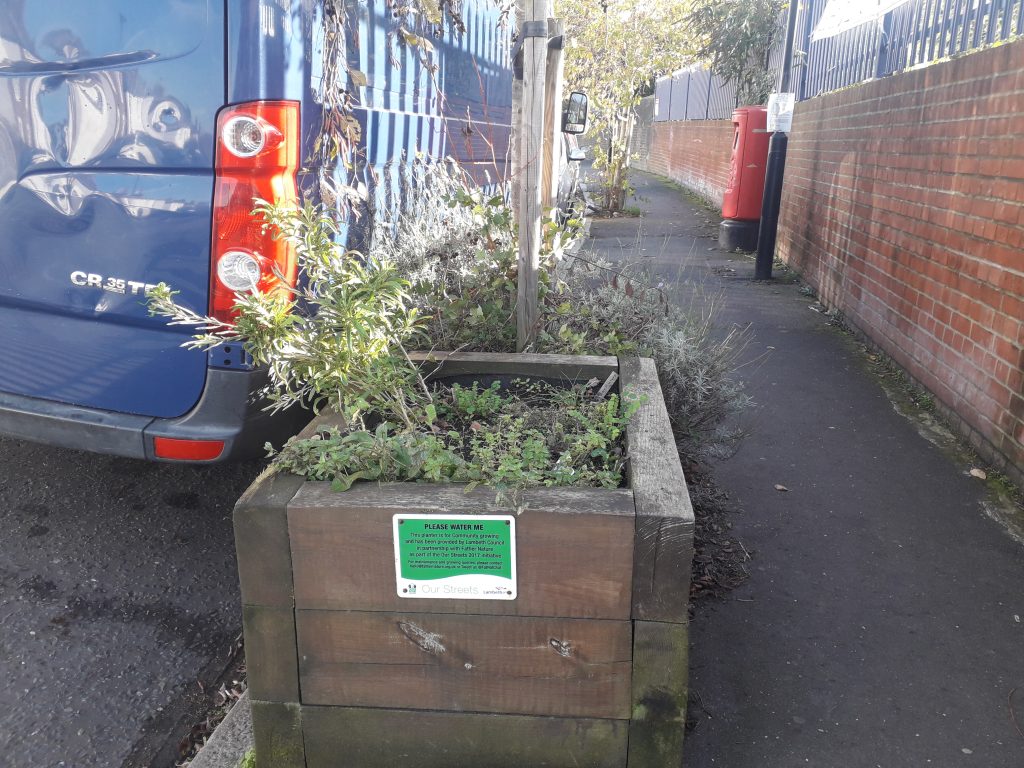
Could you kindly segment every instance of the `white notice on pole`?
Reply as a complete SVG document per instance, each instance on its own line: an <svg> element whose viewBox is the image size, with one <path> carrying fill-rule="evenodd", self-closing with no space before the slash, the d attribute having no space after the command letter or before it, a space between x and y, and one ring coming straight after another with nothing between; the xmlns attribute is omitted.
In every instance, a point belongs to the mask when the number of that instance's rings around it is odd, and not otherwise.
<svg viewBox="0 0 1024 768"><path fill-rule="evenodd" d="M769 97L767 109L767 132L789 132L792 128L793 113L795 102L795 93L774 93Z"/></svg>

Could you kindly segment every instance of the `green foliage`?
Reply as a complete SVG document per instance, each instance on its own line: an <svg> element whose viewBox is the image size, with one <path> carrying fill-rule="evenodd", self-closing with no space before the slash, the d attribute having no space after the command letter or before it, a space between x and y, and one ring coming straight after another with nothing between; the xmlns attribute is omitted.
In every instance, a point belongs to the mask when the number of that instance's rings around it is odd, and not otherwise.
<svg viewBox="0 0 1024 768"><path fill-rule="evenodd" d="M625 461L621 434L638 405L631 395L596 397L597 382L564 390L537 382L515 382L507 387L474 384L428 387L405 351L411 346L513 351L512 297L515 292L515 233L505 196L467 190L458 172L434 169L436 187L426 184L403 202L423 206L424 215L384 217L368 256L345 250L335 243L337 229L333 216L312 206L299 210L260 204L257 211L274 233L294 246L305 281L297 296L255 293L236 296L237 322L225 324L177 304L171 288L161 285L150 294L151 312L199 329L187 346L203 350L225 342L239 343L270 373L270 407L310 406L342 414L341 426L309 439L290 441L276 458L284 468L346 488L358 480L457 482L488 485L513 499L532 485L619 486ZM722 421L747 403L731 375L742 339L738 335L714 336L710 317L676 310L643 269L630 265L617 269L593 259L566 253L567 236L552 225L546 227L542 261L541 326L536 351L593 354L637 354L655 357L679 445L692 457L727 444Z"/></svg>
<svg viewBox="0 0 1024 768"><path fill-rule="evenodd" d="M483 388L476 381L470 386L439 386L433 394L435 406L430 423L415 431L403 430L388 422L379 423L373 431L331 428L311 438L291 439L276 458L283 468L316 480L331 480L337 490L347 490L356 480L454 482L489 486L516 503L523 488L558 485L620 487L625 459L621 441L626 425L641 403L627 393L623 400L614 395L598 400L591 385L561 389L542 382L515 380L505 390L498 382Z"/></svg>
<svg viewBox="0 0 1024 768"><path fill-rule="evenodd" d="M373 251L383 253L410 282L413 303L426 318L421 339L438 350L515 351L516 342L516 306L518 294L518 244L516 223L504 188L489 192L473 187L456 166L415 162L408 178L399 179L404 191L401 207L377 209ZM553 269L577 234L578 223L566 230L548 220L542 231L543 239L540 252L539 301L545 302L551 290Z"/></svg>
<svg viewBox="0 0 1024 768"><path fill-rule="evenodd" d="M541 261L540 324L537 343L531 351L570 354L637 355L654 357L680 449L690 458L728 453L741 435L730 420L750 403L733 374L746 340L745 334L735 330L720 334L714 328L715 300L698 303L711 309L680 308L668 300L670 287L655 279L641 258L630 258L625 265L613 265L586 253L569 254L567 244L573 237L548 226ZM510 352L515 350L514 317L501 311L491 318L481 307L494 301L487 296L514 296L516 289L516 241L509 207L502 195L467 195L457 169L437 165L420 173L405 199L407 215L387 210L379 218L397 223L382 235L382 248L413 282L413 296L422 313L430 316L427 336L436 348ZM482 264L478 228L486 225L487 239L500 245L501 257ZM472 321L481 312L484 322Z"/></svg>
<svg viewBox="0 0 1024 768"><path fill-rule="evenodd" d="M336 490L347 490L356 480L393 481L429 480L436 482L454 481L465 473L465 462L447 446L443 440L434 434L396 430L393 424L384 421L373 430L353 430L343 431L334 426L311 439L290 439L277 457L277 462L285 469L313 480L331 480Z"/></svg>
<svg viewBox="0 0 1024 768"><path fill-rule="evenodd" d="M428 388L405 351L405 345L422 340L423 317L413 302L431 303L454 329L453 338L493 340L494 326L471 321L490 295L514 292L514 278L492 255L500 249L507 260L514 251L511 217L501 198L457 190L450 199L450 212L466 214L472 223L469 256L442 271L444 282L419 279L413 291L385 254L363 255L337 247L335 219L321 209L307 207L302 210L259 204L256 212L276 236L294 246L305 283L296 297L282 292L239 294L236 299L237 320L226 324L176 304L173 291L163 284L150 292L150 313L167 315L173 323L197 325L199 332L185 346L204 350L226 342L238 343L271 374L267 395L273 409L305 405L341 414L341 424L310 439L291 439L276 458L284 468L317 480L330 480L342 491L358 480L454 482L489 485L514 501L527 486L560 484L617 487L623 478L622 429L639 404L614 396L597 398L593 384L564 390L540 383L515 382L509 387L453 384ZM457 278L473 299L469 303L447 282ZM499 341L513 345L514 335ZM560 236L551 232L549 244Z"/></svg>
<svg viewBox="0 0 1024 768"><path fill-rule="evenodd" d="M626 196L631 139L635 118L635 109L641 97L648 92L652 81L693 61L692 37L685 21L691 0L555 0L555 15L565 21L568 44L565 55L566 90L581 90L590 97L590 130L603 138L595 145L594 168L601 172L605 195L605 208L614 211L621 210Z"/></svg>
<svg viewBox="0 0 1024 768"><path fill-rule="evenodd" d="M237 768L256 768L256 763L255 750L251 748L245 755Z"/></svg>
<svg viewBox="0 0 1024 768"><path fill-rule="evenodd" d="M482 389L475 381L472 386L468 388L455 384L451 389L452 399L451 414L464 418L488 418L498 413L506 402L505 398L501 395L499 382L495 382L489 387Z"/></svg>
<svg viewBox="0 0 1024 768"><path fill-rule="evenodd" d="M466 231L470 258L439 264L447 274L440 284L433 281L438 277L436 273L426 280L423 274L414 284L414 291L432 310L431 338L451 348L458 348L475 340L487 338L499 349L515 343L515 316L517 297L517 284L508 277L518 259L515 223L501 195L487 195L481 190L460 190L446 203L450 211L459 208L470 213L471 222ZM443 294L435 295L438 284L446 287Z"/></svg>
<svg viewBox="0 0 1024 768"><path fill-rule="evenodd" d="M670 287L655 279L644 262L638 259L614 266L596 257L584 254L560 261L555 270L555 287L547 306L538 351L565 354L638 355L655 359L662 391L680 450L691 458L727 454L741 435L730 419L750 405L741 385L733 376L739 357L746 345L747 334L736 329L717 334L713 325L717 306L713 297L705 301L698 293L692 307L684 310L669 299Z"/></svg>
<svg viewBox="0 0 1024 768"><path fill-rule="evenodd" d="M282 292L236 294L236 323L226 324L176 304L171 288L162 284L149 293L150 313L168 315L174 324L193 324L201 330L186 346L204 350L226 342L240 343L258 365L267 367L270 382L266 394L274 410L296 405L339 412L356 423L368 412L382 413L408 427L417 422L416 411L423 399L417 371L409 361L404 348L422 331L419 311L408 303L408 283L387 260L343 250L335 242L337 226L333 216L311 205L299 210L260 202L256 210L273 232L293 245L306 283L295 298Z"/></svg>
<svg viewBox="0 0 1024 768"><path fill-rule="evenodd" d="M693 0L693 8L686 20L697 40L697 56L708 63L712 71L736 85L738 98L741 104L763 104L774 89L777 75L768 69L769 51L782 34L781 13L788 5L785 0Z"/></svg>

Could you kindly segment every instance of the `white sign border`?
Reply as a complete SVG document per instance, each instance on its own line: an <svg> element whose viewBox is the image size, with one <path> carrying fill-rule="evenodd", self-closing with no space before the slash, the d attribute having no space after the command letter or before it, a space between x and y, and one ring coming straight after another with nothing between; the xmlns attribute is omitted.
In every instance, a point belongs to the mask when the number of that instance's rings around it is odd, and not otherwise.
<svg viewBox="0 0 1024 768"><path fill-rule="evenodd" d="M517 581L516 521L515 515L468 515L446 514L418 514L396 513L392 519L396 593L399 598L408 599L502 600L509 601L515 600L518 596ZM403 579L401 572L399 537L399 520L452 520L472 522L487 521L499 521L508 522L510 529L511 578L471 574L424 581ZM442 587L446 585L462 587L478 586L481 579L496 580L501 583L495 587L496 594L461 594L423 593L421 587L425 585ZM407 590L412 585L416 591L403 593L403 584Z"/></svg>

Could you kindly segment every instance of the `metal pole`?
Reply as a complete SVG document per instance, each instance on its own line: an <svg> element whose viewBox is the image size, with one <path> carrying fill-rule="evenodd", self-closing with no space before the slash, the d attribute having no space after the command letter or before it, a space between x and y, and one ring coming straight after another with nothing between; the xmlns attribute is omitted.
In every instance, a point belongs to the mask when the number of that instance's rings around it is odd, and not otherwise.
<svg viewBox="0 0 1024 768"><path fill-rule="evenodd" d="M776 239L788 140L788 136L785 132L775 131L770 139L768 157L766 165L766 176L759 231L755 269L755 279L761 280L771 279ZM788 12L787 29L784 52L778 87L778 93L788 92L790 84L798 0L790 0Z"/></svg>

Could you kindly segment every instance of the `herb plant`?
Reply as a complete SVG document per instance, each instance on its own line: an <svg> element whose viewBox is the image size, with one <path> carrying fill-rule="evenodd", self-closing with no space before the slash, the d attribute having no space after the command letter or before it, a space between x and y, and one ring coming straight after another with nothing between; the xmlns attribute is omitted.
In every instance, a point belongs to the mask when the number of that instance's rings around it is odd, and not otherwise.
<svg viewBox="0 0 1024 768"><path fill-rule="evenodd" d="M201 331L185 346L206 350L226 342L241 343L256 363L267 367L271 383L265 392L272 411L297 405L340 413L352 425L361 425L370 412L411 428L423 419L422 406L429 398L404 348L423 330L419 310L408 302L408 283L389 261L348 251L334 243L338 232L334 217L313 205L300 209L260 202L255 211L278 236L294 245L304 284L294 297L283 293L239 293L236 297L237 321L228 324L176 304L173 291L163 283L149 292L150 313L167 315L173 324L194 324Z"/></svg>
<svg viewBox="0 0 1024 768"><path fill-rule="evenodd" d="M533 486L595 486L611 488L621 486L625 457L621 439L627 424L641 402L630 395L599 398L592 384L561 388L540 381L516 380L503 389L498 382L489 386L439 385L433 388L432 420L413 432L384 421L371 430L341 430L333 426L310 438L289 440L276 459L284 468L316 480L331 480L339 491L349 488L355 480L381 480L453 482L490 486L514 502L522 489Z"/></svg>
<svg viewBox="0 0 1024 768"><path fill-rule="evenodd" d="M226 342L239 344L270 373L266 395L270 408L307 407L340 415L340 424L309 438L290 440L275 458L283 468L316 480L330 480L341 491L359 480L457 482L491 487L517 506L522 488L549 485L619 487L625 462L622 436L627 422L640 404L628 393L606 395L594 380L582 386L560 387L538 381L517 380L505 386L435 382L428 386L406 352L407 345L424 344L431 317L419 309L415 295L427 289L402 277L386 251L363 255L336 245L338 230L333 216L311 205L300 210L260 203L255 212L276 235L294 246L303 280L295 294L251 292L236 296L236 322L222 322L179 305L171 288L162 284L149 293L150 312L167 316L173 324L193 324L199 331L186 346L204 350ZM467 284L503 286L508 276L495 273L494 251L510 254L503 234L510 226L503 204L469 193L455 197L455 204L470 207L477 244ZM482 329L473 329L471 303L488 293L483 289L437 301L436 314L458 321L453 332L472 340Z"/></svg>
<svg viewBox="0 0 1024 768"><path fill-rule="evenodd" d="M686 307L670 300L670 292L696 292L700 289L686 283L668 285L654 276L644 259L634 256L615 264L577 247L578 222L571 222L567 231L546 224L541 252L540 326L534 351L546 353L649 356L656 361L661 386L679 448L690 460L729 454L742 435L733 418L745 410L750 402L734 375L748 335L738 328L719 332L715 325L717 303L712 296ZM510 207L502 194L472 191L468 178L454 165L417 162L398 180L403 190L400 205L378 207L373 219L384 224L376 229L375 246L412 282L411 298L426 316L424 339L434 348L510 352L515 350L514 303L517 276L516 233Z"/></svg>

